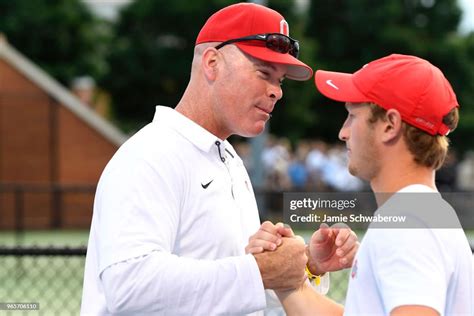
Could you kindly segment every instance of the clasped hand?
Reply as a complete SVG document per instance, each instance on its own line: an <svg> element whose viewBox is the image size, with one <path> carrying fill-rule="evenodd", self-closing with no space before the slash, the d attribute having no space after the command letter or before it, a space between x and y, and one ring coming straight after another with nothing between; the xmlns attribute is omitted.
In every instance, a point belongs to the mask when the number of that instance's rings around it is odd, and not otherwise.
<svg viewBox="0 0 474 316"><path fill-rule="evenodd" d="M249 238L249 243L245 249L247 253L253 254L259 264L259 256L269 252L274 252L276 257L277 253L281 253L284 247L288 252L289 246L284 244L290 244L298 249L291 251L289 259L298 261L291 268L303 269L297 273L302 276L294 282L303 282L305 278L304 272L304 265L307 265L310 271L316 275L321 275L327 272L340 270L351 267L359 245L358 239L355 233L345 224L335 224L330 227L325 224L321 224L319 229L313 233L309 243L302 255L301 250L304 245L303 239L299 236L295 236L291 228L280 223L274 224L269 221L265 221L261 226L259 230ZM266 285L264 274L262 272L262 277L265 287L275 289L275 284ZM296 288L298 284L294 283L292 285L286 284L287 288ZM274 269L280 269L277 265ZM287 271L290 267L284 267ZM303 266L302 262L307 260ZM279 274L283 277L282 273Z"/></svg>

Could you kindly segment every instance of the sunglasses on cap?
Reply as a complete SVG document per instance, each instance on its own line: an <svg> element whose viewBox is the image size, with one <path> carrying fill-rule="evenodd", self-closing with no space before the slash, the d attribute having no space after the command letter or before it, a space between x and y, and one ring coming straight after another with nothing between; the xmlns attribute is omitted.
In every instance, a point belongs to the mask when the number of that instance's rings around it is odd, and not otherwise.
<svg viewBox="0 0 474 316"><path fill-rule="evenodd" d="M284 54L289 53L292 57L298 58L299 52L299 42L285 35L278 33L269 33L265 34L260 34L247 36L239 38L233 39L228 40L221 43L214 48L219 49L226 45L238 42L258 40L259 41L264 41L267 48L273 51Z"/></svg>

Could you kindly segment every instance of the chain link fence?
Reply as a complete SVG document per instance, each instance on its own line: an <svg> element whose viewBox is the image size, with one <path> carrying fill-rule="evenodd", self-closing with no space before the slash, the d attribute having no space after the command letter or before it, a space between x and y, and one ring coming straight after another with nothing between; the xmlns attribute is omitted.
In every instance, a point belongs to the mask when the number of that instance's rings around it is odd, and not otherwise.
<svg viewBox="0 0 474 316"><path fill-rule="evenodd" d="M0 246L0 303L13 303L38 304L40 308L36 311L1 310L0 315L78 315L80 311L86 248L5 248ZM331 274L331 288L328 296L342 303L346 293L348 270Z"/></svg>
<svg viewBox="0 0 474 316"><path fill-rule="evenodd" d="M39 309L34 311L0 310L0 315L78 315L80 310L86 249L82 247L76 248L24 248L11 248L0 247L0 303L4 304L9 303L39 304ZM346 294L349 275L349 269L338 272L331 273L331 284L328 296L343 305Z"/></svg>
<svg viewBox="0 0 474 316"><path fill-rule="evenodd" d="M19 315L23 314L34 315L78 315L80 311L86 248L0 248L0 303L4 304L1 315ZM6 306L11 303L39 304L39 309L35 311L8 310Z"/></svg>

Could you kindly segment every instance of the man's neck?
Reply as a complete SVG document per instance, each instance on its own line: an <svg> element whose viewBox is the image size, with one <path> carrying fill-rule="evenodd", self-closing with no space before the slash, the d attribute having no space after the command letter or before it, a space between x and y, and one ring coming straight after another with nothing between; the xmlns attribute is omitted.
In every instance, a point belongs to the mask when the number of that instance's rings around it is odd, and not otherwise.
<svg viewBox="0 0 474 316"><path fill-rule="evenodd" d="M212 113L212 109L209 103L210 97L205 91L205 89L199 89L200 86L193 83L190 83L187 88L181 99L175 108L175 110L196 123L220 139L223 140L227 139L230 135L219 126L214 118L214 114Z"/></svg>
<svg viewBox="0 0 474 316"><path fill-rule="evenodd" d="M376 177L375 177L370 181L370 185L373 191L376 195L377 204L380 206L392 195L407 186L417 184L424 185L436 190L435 179L435 170L413 163L409 163L402 166L395 166L388 168L383 168Z"/></svg>

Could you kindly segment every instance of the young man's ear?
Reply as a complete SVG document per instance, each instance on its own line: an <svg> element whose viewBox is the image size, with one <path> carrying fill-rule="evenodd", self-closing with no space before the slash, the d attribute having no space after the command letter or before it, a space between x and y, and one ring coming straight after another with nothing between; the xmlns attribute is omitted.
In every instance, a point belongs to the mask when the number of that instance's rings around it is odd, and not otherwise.
<svg viewBox="0 0 474 316"><path fill-rule="evenodd" d="M395 109L389 109L391 110L387 110L386 114L385 119L383 122L384 126L383 135L383 141L388 142L392 141L392 140L396 139L402 135L402 121L401 114Z"/></svg>
<svg viewBox="0 0 474 316"><path fill-rule="evenodd" d="M203 53L201 63L203 72L207 80L214 81L216 77L217 73L217 67L219 59L219 52L213 47L208 47Z"/></svg>

